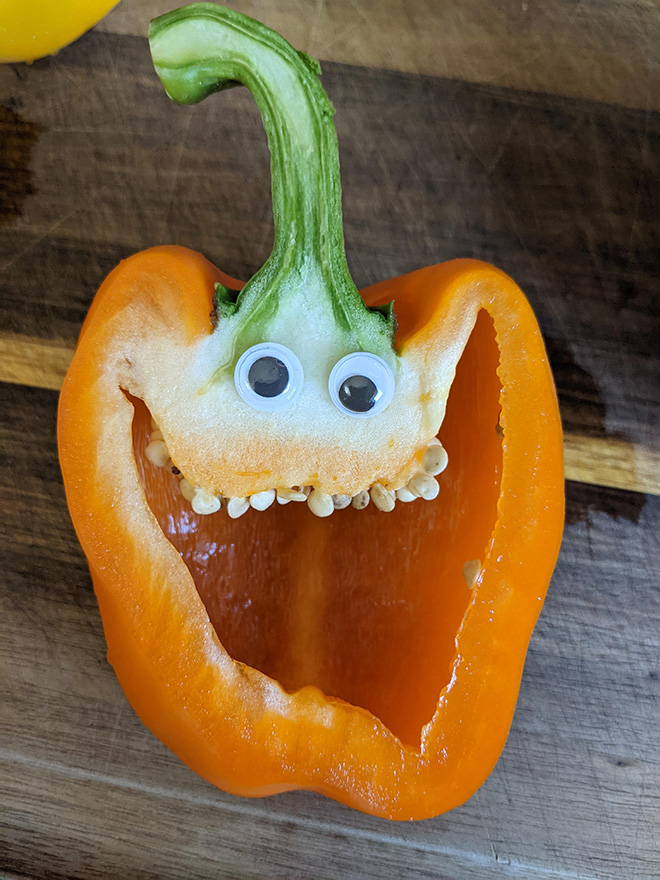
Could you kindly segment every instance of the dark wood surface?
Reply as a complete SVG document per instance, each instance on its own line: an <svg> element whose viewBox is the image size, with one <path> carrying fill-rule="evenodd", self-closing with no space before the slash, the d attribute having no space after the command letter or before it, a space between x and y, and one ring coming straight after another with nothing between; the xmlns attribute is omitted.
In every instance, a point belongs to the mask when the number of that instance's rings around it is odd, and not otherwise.
<svg viewBox="0 0 660 880"><path fill-rule="evenodd" d="M624 878L644 880L658 875L658 563L660 556L659 304L660 12L654 3L548 4L527 16L506 4L470 3L453 19L449 4L382 3L370 29L360 4L252 3L241 6L325 59L323 82L337 110L348 257L359 286L455 256L487 258L517 278L537 311L555 373L566 432L568 521L560 561L530 648L516 715L504 754L488 781L466 805L440 818L404 826L376 820L304 792L251 802L222 794L197 778L138 723L106 662L102 630L88 573L67 514L54 443L57 391L94 291L120 258L151 244L174 242L198 248L228 273L247 279L266 257L272 237L267 150L258 115L247 92L235 89L191 109L171 106L152 71L143 32L150 14L167 9L164 3L125 0L99 27L52 59L0 68L0 435L2 738L0 871L25 878L240 877ZM555 34L556 70L541 43ZM435 58L428 47L435 33L445 51ZM582 32L583 54L571 49Z"/></svg>

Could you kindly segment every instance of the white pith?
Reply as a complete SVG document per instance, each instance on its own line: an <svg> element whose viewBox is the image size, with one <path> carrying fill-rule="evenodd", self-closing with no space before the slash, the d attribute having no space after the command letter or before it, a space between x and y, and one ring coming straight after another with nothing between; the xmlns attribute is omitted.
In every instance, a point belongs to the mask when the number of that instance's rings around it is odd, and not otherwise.
<svg viewBox="0 0 660 880"><path fill-rule="evenodd" d="M398 490L389 489L380 483L375 483L366 490L362 490L354 496L338 493L331 495L309 486L297 486L289 488L270 488L249 496L229 497L218 496L203 487L192 485L171 459L161 431L154 423L144 454L155 467L169 467L179 480L181 493L198 515L209 515L225 509L231 518L239 518L251 508L261 512L272 506L275 501L281 506L293 502L306 502L311 512L320 517L330 516L334 511L352 507L359 510L366 508L371 500L380 511L391 512L397 501L408 502L419 499L433 500L438 496L440 488L435 477L444 470L448 462L448 456L439 440L435 439L420 453L421 468L406 485Z"/></svg>
<svg viewBox="0 0 660 880"><path fill-rule="evenodd" d="M171 458L193 486L202 487L214 496L247 497L272 489L311 486L324 494L355 497L378 483L392 491L403 490L420 471L423 451L438 433L444 417L446 402L457 365L477 315L463 315L450 344L440 352L420 346L393 358L396 386L393 398L386 410L370 419L354 419L338 411L328 393L328 378L334 364L347 353L350 343L336 327L330 306L322 296L312 303L314 290L307 289L304 296L296 297L296 320L285 301L271 320L267 339L289 347L301 360L306 378L299 396L284 410L272 413L257 412L239 396L234 384L230 362L242 352L231 349L236 328L233 319L223 319L213 333L189 343L177 334L150 333L146 326L127 342L124 351L135 351L121 386L144 401L159 426ZM218 374L218 366L229 362L229 368ZM122 319L120 331L124 336L126 325ZM411 500L404 492L398 500Z"/></svg>

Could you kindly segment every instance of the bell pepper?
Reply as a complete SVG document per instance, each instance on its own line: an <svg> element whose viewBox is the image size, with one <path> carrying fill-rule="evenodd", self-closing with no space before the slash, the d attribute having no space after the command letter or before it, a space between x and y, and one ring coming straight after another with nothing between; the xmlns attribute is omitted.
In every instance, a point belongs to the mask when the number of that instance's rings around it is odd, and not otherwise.
<svg viewBox="0 0 660 880"><path fill-rule="evenodd" d="M254 797L299 788L320 792L361 810L391 819L419 819L439 814L465 801L487 777L502 750L514 711L526 650L556 561L563 524L562 440L555 391L537 321L521 290L501 271L475 259L451 260L357 292L346 265L342 228L338 155L332 108L320 85L318 64L264 26L229 9L201 2L154 19L149 40L156 70L173 101L190 104L239 82L250 88L264 121L271 155L274 247L264 265L243 287L189 248L157 246L123 261L106 279L93 301L61 393L59 412L60 459L71 516L90 566L112 664L127 697L144 723L192 769L227 792Z"/></svg>
<svg viewBox="0 0 660 880"><path fill-rule="evenodd" d="M0 62L10 62L31 61L56 52L79 37L101 19L117 4L120 0L0 0Z"/></svg>

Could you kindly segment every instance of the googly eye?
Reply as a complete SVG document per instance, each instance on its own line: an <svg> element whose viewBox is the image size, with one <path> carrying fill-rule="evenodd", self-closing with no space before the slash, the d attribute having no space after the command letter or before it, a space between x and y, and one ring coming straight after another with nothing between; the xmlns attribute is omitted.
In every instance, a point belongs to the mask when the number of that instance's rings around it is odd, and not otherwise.
<svg viewBox="0 0 660 880"><path fill-rule="evenodd" d="M381 358L371 353L357 352L344 356L331 370L328 386L331 398L340 411L350 416L358 418L368 418L385 410L392 400L395 384L393 372L387 363Z"/></svg>
<svg viewBox="0 0 660 880"><path fill-rule="evenodd" d="M281 410L288 406L301 390L303 383L303 368L297 356L289 349L277 343L261 343L251 347L242 354L237 363L234 373L234 380L237 391L243 400L255 409L267 412L273 412Z"/></svg>

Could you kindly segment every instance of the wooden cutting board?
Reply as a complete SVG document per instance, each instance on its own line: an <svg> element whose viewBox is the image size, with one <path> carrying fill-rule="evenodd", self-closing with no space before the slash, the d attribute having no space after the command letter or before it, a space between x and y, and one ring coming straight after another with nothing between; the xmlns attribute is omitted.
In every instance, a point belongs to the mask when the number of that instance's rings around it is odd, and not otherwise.
<svg viewBox="0 0 660 880"><path fill-rule="evenodd" d="M100 282L120 259L146 246L174 242L198 249L229 274L248 279L265 260L272 240L268 156L259 117L246 90L233 90L189 109L171 105L153 73L145 37L149 18L173 5L159 0L124 0L99 26L53 58L0 67L0 395L2 399L1 501L2 814L0 868L9 877L42 878L491 878L651 878L660 874L654 827L658 817L658 583L660 500L659 360L660 226L660 9L655 2L534 2L387 0L379 3L254 0L235 4L323 61L323 82L337 110L348 259L358 287L460 255L494 262L517 280L535 307L554 369L566 433L567 521L562 554L530 650L509 742L492 776L466 805L437 819L411 824L386 823L306 792L250 801L224 795L196 777L139 724L105 660L105 643L86 565L69 521L57 461L55 434L57 393L87 308Z"/></svg>

